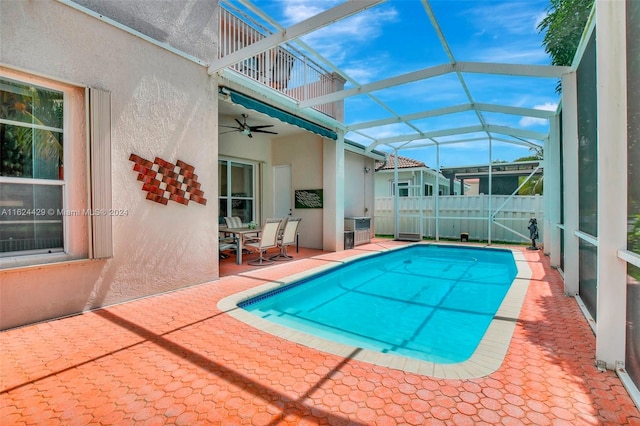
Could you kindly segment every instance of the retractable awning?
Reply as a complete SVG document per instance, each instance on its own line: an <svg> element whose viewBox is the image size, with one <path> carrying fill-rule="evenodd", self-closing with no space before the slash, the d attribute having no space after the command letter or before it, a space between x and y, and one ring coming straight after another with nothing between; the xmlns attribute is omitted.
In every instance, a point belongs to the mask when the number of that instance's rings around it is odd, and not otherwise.
<svg viewBox="0 0 640 426"><path fill-rule="evenodd" d="M229 93L230 98L233 103L241 105L246 108L254 110L279 120L286 123L291 124L324 137L337 140L337 133L328 129L280 109L274 107L235 91L225 88L225 93Z"/></svg>

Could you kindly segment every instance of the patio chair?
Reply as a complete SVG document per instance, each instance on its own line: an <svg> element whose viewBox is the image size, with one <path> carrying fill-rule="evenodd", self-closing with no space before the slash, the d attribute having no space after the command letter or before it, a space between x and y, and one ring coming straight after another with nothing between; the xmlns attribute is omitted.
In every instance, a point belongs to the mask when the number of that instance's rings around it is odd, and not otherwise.
<svg viewBox="0 0 640 426"><path fill-rule="evenodd" d="M224 219L228 228L239 228L243 227L242 221L240 217L235 216L233 217L225 217Z"/></svg>
<svg viewBox="0 0 640 426"><path fill-rule="evenodd" d="M253 248L259 252L259 258L248 262L251 265L264 265L271 264L275 261L264 257L264 255L267 249L277 247L279 233L282 223L282 219L268 218L270 219L266 219L260 231L260 236L252 239L245 242L245 245Z"/></svg>
<svg viewBox="0 0 640 426"><path fill-rule="evenodd" d="M228 229L232 229L243 228L246 226L242 223L242 218L235 216L231 217L224 217L224 220ZM245 248L243 248L243 254L250 254L253 252ZM228 236L232 233L225 233L226 236ZM256 235L259 231L260 230L256 230ZM245 237L239 237L242 238L247 238Z"/></svg>
<svg viewBox="0 0 640 426"><path fill-rule="evenodd" d="M297 237L297 233L298 227L301 221L301 217L289 217L283 226L283 230L278 240L278 245L280 249L280 253L270 258L272 260L292 260L294 257L287 255L287 247L296 243Z"/></svg>

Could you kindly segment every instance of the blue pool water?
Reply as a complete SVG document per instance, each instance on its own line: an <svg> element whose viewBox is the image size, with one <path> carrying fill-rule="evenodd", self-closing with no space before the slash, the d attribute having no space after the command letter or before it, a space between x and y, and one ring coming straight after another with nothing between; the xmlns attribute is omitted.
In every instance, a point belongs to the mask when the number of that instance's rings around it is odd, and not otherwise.
<svg viewBox="0 0 640 426"><path fill-rule="evenodd" d="M506 250L428 245L417 245L361 259L241 302L240 307L270 321L298 330L348 345L440 363L455 363L464 361L472 355L487 329L516 275L517 271L512 253Z"/></svg>

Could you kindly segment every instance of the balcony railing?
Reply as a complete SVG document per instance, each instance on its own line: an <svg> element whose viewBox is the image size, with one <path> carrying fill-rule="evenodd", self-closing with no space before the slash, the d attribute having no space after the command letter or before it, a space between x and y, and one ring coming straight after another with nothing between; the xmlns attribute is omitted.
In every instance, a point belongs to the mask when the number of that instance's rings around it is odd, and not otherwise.
<svg viewBox="0 0 640 426"><path fill-rule="evenodd" d="M300 101L331 93L336 91L336 79L340 79L288 44L284 44L243 60L231 66L231 69L247 77L271 88L295 100ZM221 6L219 10L219 58L223 57L252 44L270 35L269 31L245 16L241 17L226 9ZM334 104L323 104L313 108L337 119Z"/></svg>

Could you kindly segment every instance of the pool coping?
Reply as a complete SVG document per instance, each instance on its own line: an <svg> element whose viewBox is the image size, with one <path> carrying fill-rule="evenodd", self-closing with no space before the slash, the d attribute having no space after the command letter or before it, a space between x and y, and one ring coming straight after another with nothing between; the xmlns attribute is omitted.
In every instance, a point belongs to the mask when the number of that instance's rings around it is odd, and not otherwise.
<svg viewBox="0 0 640 426"><path fill-rule="evenodd" d="M464 379L484 377L496 371L504 360L512 338L528 288L532 272L521 250L513 249L501 249L510 250L513 254L517 269L517 274L488 328L476 349L469 359L460 363L442 364L410 358L405 356L379 352L336 342L277 324L259 317L238 307L238 303L268 291L282 287L301 279L336 267L335 263L324 265L295 274L233 294L220 300L217 305L219 309L237 320L269 334L321 351L377 365L441 379ZM343 260L341 264L347 263L382 252L400 249L404 247L394 247L367 253L360 253ZM435 245L447 245L441 243Z"/></svg>

